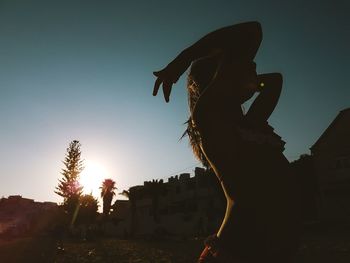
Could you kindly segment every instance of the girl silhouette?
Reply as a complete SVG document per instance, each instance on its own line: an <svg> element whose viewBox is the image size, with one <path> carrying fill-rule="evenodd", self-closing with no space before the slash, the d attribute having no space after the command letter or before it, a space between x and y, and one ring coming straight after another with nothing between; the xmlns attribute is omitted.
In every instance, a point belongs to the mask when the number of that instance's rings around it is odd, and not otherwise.
<svg viewBox="0 0 350 263"><path fill-rule="evenodd" d="M282 74L276 73L257 75L254 59L262 39L262 31L259 22L248 22L219 29L207 35L182 52L163 69L153 73L157 77L152 95L156 95L162 85L165 101L169 101L172 86L190 66L187 89L190 114L187 124L187 131L195 156L207 167L213 169L221 185L227 201L226 213L221 226L215 234L207 239L206 245L198 262L261 262L278 263L291 262L298 246L299 226L299 209L297 189L294 179L289 170L289 163L282 153L285 144L267 122L277 103L282 88ZM259 94L245 115L242 110L242 104L253 96L257 91Z"/></svg>

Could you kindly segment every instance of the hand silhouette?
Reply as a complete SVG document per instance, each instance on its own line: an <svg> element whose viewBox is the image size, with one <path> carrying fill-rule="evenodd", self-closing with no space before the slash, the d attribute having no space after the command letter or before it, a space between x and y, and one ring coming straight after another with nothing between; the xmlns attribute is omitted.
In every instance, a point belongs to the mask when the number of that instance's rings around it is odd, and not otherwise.
<svg viewBox="0 0 350 263"><path fill-rule="evenodd" d="M172 85L177 82L180 76L184 73L191 63L191 61L182 57L179 56L163 69L162 70L153 72L153 73L157 78L155 82L154 88L153 91L153 96L156 96L161 85L162 85L164 97L166 102L169 102L169 98L171 93Z"/></svg>
<svg viewBox="0 0 350 263"><path fill-rule="evenodd" d="M153 96L156 96L160 87L161 83L162 85L164 97L166 102L169 102L170 92L171 94L172 85L177 81L169 80L171 79L167 78L165 74L163 74L163 70L155 72L152 73L157 77L154 87L153 92Z"/></svg>

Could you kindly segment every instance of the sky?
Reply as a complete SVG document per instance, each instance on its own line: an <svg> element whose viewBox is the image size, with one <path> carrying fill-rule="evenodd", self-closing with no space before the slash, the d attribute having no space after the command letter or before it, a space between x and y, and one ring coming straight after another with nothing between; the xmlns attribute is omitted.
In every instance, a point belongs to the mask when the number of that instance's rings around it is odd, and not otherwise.
<svg viewBox="0 0 350 263"><path fill-rule="evenodd" d="M0 197L17 194L40 201L63 201L53 192L61 176L62 164L69 142L78 139L82 145L82 157L88 166L100 167L100 181L106 176L116 181L118 192L151 179L164 179L183 172L191 172L199 163L193 156L186 139L180 140L188 114L185 84L186 76L182 77L173 89L170 103L166 104L162 96L152 97L152 91L155 79L151 72L163 68L180 52L206 34L221 27L247 21L260 21L263 29L263 40L255 61L258 73L281 72L285 78L280 101L269 121L279 135L287 142L284 154L291 161L306 153L341 110L350 107L349 72L350 21L348 17L350 2L346 0L277 1L244 0L188 1L103 1L47 0L35 1L0 0Z"/></svg>

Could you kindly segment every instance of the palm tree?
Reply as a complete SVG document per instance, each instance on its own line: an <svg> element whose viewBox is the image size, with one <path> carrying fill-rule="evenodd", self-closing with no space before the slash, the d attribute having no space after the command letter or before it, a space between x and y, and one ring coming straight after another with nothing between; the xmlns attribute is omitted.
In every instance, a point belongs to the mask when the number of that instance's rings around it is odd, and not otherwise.
<svg viewBox="0 0 350 263"><path fill-rule="evenodd" d="M106 217L109 214L111 206L112 200L115 194L114 190L118 189L115 186L116 182L111 179L105 179L103 182L101 188L100 186L101 192L101 197L103 201L103 213Z"/></svg>

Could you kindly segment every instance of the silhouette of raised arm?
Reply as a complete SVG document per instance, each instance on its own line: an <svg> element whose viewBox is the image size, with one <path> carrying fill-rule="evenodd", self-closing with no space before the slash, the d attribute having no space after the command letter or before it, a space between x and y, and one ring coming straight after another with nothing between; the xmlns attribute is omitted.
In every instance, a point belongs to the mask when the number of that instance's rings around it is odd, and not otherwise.
<svg viewBox="0 0 350 263"><path fill-rule="evenodd" d="M282 75L279 73L271 73L265 74L258 75L258 90L260 93L256 99L255 99L246 115L246 119L251 122L258 124L262 124L267 121L270 116L275 108L279 99L282 87L283 81Z"/></svg>
<svg viewBox="0 0 350 263"><path fill-rule="evenodd" d="M222 53L225 57L229 57L238 61L252 61L254 58L261 42L262 38L262 32L260 24L257 22L247 22L219 29L208 34L188 48L183 51L171 62L163 69L152 73L157 77L153 91L153 95L156 96L161 85L162 85L165 101L169 102L172 86L187 69L194 60L206 56L217 53Z"/></svg>

